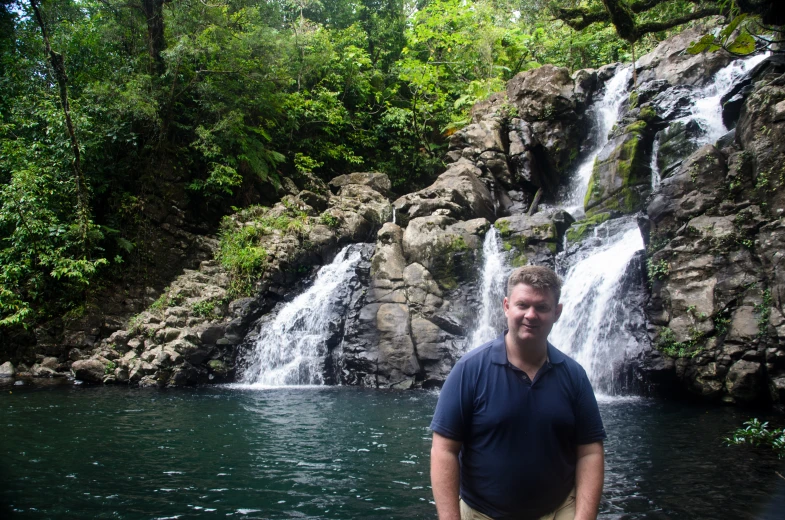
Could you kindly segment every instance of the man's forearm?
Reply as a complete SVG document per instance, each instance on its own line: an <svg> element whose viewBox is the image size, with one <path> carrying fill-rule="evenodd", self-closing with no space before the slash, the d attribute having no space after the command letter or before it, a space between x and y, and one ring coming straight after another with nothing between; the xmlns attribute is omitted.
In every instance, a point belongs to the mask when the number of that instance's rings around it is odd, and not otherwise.
<svg viewBox="0 0 785 520"><path fill-rule="evenodd" d="M433 494L437 509L439 520L460 520L459 497L459 465L457 453L434 447L431 452L431 481Z"/></svg>
<svg viewBox="0 0 785 520"><path fill-rule="evenodd" d="M603 446L601 442L579 447L576 468L576 511L575 520L596 520L603 488L604 474L604 453Z"/></svg>

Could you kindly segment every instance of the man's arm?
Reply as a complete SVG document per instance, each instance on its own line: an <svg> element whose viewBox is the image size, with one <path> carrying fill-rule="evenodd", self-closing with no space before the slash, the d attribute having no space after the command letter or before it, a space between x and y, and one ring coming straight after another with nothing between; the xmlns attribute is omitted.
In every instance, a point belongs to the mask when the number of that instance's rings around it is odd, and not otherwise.
<svg viewBox="0 0 785 520"><path fill-rule="evenodd" d="M459 499L459 464L458 457L462 443L445 437L434 432L431 453L431 483L439 520L460 520Z"/></svg>
<svg viewBox="0 0 785 520"><path fill-rule="evenodd" d="M602 493L604 477L604 450L602 441L577 446L576 483L576 511L575 520L596 520L598 513L599 504Z"/></svg>

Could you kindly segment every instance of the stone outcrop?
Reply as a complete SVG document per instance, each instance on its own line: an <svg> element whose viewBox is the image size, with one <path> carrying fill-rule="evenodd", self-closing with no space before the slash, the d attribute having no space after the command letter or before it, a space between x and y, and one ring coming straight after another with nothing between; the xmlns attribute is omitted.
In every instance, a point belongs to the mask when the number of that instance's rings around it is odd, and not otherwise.
<svg viewBox="0 0 785 520"><path fill-rule="evenodd" d="M714 74L732 61L733 57L727 53L719 52L709 52L692 55L684 52L691 42L699 40L708 30L704 27L700 26L684 30L678 34L661 42L654 51L640 58L637 62L638 78L640 83L655 80L663 80L672 85L682 84L700 86L711 80Z"/></svg>
<svg viewBox="0 0 785 520"><path fill-rule="evenodd" d="M785 158L785 118L777 115L777 101L785 98L785 74L767 74L758 78L742 109L734 140L726 141L722 150L708 144L695 151L666 179L649 201L642 229L648 232L649 266L651 297L646 309L650 324L650 337L663 356L652 356L643 363L643 373L661 389L677 394L680 387L703 398L743 404L768 402L783 403L782 383L785 377L785 346L782 333L783 297L785 290L781 260L785 237L780 218L785 208L781 173Z"/></svg>

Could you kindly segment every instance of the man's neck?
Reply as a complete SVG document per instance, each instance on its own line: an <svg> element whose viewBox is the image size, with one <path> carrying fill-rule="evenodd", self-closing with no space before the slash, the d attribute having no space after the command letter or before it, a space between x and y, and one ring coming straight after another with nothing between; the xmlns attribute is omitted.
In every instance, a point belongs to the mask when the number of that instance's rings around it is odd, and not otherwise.
<svg viewBox="0 0 785 520"><path fill-rule="evenodd" d="M505 343L508 361L513 365L527 373L532 380L537 371L544 365L547 360L547 341L542 344L519 344L512 339L508 334L505 338Z"/></svg>

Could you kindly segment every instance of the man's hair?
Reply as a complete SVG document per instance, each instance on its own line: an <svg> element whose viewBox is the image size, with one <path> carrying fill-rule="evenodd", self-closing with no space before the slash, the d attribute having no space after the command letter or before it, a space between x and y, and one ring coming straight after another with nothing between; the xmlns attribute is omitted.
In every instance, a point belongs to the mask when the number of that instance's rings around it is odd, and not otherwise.
<svg viewBox="0 0 785 520"><path fill-rule="evenodd" d="M508 278L507 291L507 297L510 297L514 287L517 285L522 284L541 290L551 290L554 294L556 303L559 303L562 282L558 276L552 269L542 266L528 265L515 269Z"/></svg>

